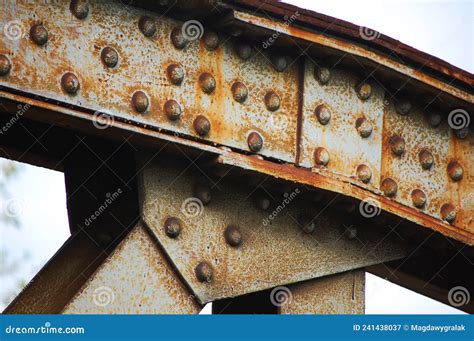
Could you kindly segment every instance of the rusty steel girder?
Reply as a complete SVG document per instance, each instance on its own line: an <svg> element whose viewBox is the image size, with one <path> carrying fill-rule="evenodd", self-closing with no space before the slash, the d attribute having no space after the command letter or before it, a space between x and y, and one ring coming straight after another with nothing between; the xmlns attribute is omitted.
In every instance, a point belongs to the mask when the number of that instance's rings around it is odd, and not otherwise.
<svg viewBox="0 0 474 341"><path fill-rule="evenodd" d="M47 109L52 115L34 115L32 110L21 115L81 130L91 130L83 121L93 121L97 127L109 126L206 151L221 156L217 162L336 192L362 200L370 199L383 209L470 245L474 244L474 167L473 136L468 124L453 126L452 114L460 114L469 123L473 106L472 75L454 69L447 71L446 65L427 61L429 67L439 73L439 77L423 71L411 62L406 65L381 54L377 41L351 43L337 36L314 32L306 13L292 25L284 24L276 10L270 18L248 9L252 1L212 2L223 14L221 20L209 20L209 25L195 37L186 37L184 29L193 23L198 30L203 28L201 22L181 21L166 15L126 5L118 1L92 2L82 7L68 1L35 3L1 0L3 33L0 43L1 66L0 95L7 111L11 112L12 102L33 103L34 107ZM282 35L271 51L260 48L256 41L275 31ZM296 42L303 47L292 51L287 47ZM401 88L412 79L408 93ZM259 160L246 155L256 153L265 160ZM98 129L93 133L107 135L106 131ZM205 23L207 18L201 13L200 20ZM413 53L403 52L413 60ZM172 4L159 8L172 9ZM283 9L288 15L291 7ZM346 34L351 30L339 28Z"/></svg>

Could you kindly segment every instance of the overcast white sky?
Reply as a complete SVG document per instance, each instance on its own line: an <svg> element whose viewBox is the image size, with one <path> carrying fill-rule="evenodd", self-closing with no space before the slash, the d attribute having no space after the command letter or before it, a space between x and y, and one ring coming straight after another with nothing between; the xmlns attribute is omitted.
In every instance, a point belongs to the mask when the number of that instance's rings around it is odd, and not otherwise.
<svg viewBox="0 0 474 341"><path fill-rule="evenodd" d="M369 27L428 53L432 54L468 71L473 72L474 54L473 2L469 1L340 1L286 1L293 4L342 19L360 25ZM7 250L11 260L20 262L19 272L14 276L5 276L0 268L0 299L12 292L20 279L29 280L62 244L69 234L65 198L64 178L62 173L25 165L17 178L8 185L11 195L19 204L22 211L20 229L0 226L0 252ZM366 313L426 313L461 313L460 311L417 294L371 275L367 275L366 292ZM0 302L0 312L5 306ZM204 312L211 311L208 306Z"/></svg>

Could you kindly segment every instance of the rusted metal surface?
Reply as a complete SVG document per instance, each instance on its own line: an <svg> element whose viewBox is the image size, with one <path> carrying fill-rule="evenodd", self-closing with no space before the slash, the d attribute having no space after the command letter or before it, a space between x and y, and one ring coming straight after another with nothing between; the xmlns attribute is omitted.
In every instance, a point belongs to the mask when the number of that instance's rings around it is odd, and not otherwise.
<svg viewBox="0 0 474 341"><path fill-rule="evenodd" d="M281 314L364 314L365 310L365 270L355 270L328 276L288 286L287 294L282 301L279 309ZM273 293L276 298L278 293L278 287Z"/></svg>
<svg viewBox="0 0 474 341"><path fill-rule="evenodd" d="M12 314L55 314L59 313L106 257L106 253L90 238L84 233L80 233L67 240L63 246L48 262L5 310L3 313Z"/></svg>
<svg viewBox="0 0 474 341"><path fill-rule="evenodd" d="M361 165L368 166L372 174L368 186L377 188L379 184L381 157L381 148L383 124L383 104L384 96L383 89L375 84L363 83L371 88L370 96L364 100L360 99L356 90L361 81L352 73L342 70L332 70L329 80L323 85L319 83L315 76L317 70L309 60L305 68L305 86L301 143L301 153L300 164L308 168L319 166L315 152L316 148L324 148L328 154L328 160L321 172L329 172L355 178L357 167ZM364 119L368 121L364 124L370 128L361 131L356 122ZM359 181L360 186L365 185ZM325 111L329 112L322 116Z"/></svg>
<svg viewBox="0 0 474 341"><path fill-rule="evenodd" d="M198 313L201 308L189 291L188 291L172 269L158 247L142 226L138 224L134 229L122 242L88 280L62 311L63 314L191 314Z"/></svg>
<svg viewBox="0 0 474 341"><path fill-rule="evenodd" d="M180 133L248 151L247 138L251 132L258 132L263 137L263 147L259 152L264 155L288 161L294 160L297 107L297 74L295 65L290 66L283 72L275 72L268 56L263 56L252 50L251 60L242 60L235 52L237 42L225 35L219 36L220 45L212 51L205 47L205 41L180 38L184 45L176 49L170 36L173 29L181 34L182 23L160 15L111 1L91 3L88 16L83 20L71 16L68 1L49 3L33 3L3 0L4 24L14 22L23 33L39 21L48 32L48 41L39 46L26 37L11 39L3 35L0 54L5 54L11 62L11 69L8 75L0 78L1 85L82 107L98 112L158 128ZM172 63L184 68L184 78L178 86L168 78L167 69ZM174 99L183 111L179 119L170 120L165 112L165 102ZM146 14L156 26L156 32L147 36L140 31L139 19ZM237 82L243 83L249 92L245 101L236 101L232 95L232 85ZM206 134L197 133L193 127L194 118L202 115L209 120L210 128ZM265 97L270 91L279 96L281 103L277 109L269 110L265 103ZM116 66L110 67L103 62L106 49L113 48L118 54Z"/></svg>
<svg viewBox="0 0 474 341"><path fill-rule="evenodd" d="M312 208L308 216L314 226L311 230L305 228L306 222L300 221L304 203L298 196L299 188L281 197L282 203L271 206L265 211L258 208L253 201L254 187L247 188L224 179L214 185L209 184L210 193L200 188L206 179L199 169L194 169L191 164L179 164L167 159L149 165L143 170L142 197L142 208L144 221L159 241L175 266L202 303L243 294L362 267L372 263L378 263L405 256L407 251L390 236L385 236L375 229L359 231L358 239L348 239L345 233L344 219L336 213L323 210L324 206ZM182 222L179 237L169 238L166 226L170 216Z"/></svg>

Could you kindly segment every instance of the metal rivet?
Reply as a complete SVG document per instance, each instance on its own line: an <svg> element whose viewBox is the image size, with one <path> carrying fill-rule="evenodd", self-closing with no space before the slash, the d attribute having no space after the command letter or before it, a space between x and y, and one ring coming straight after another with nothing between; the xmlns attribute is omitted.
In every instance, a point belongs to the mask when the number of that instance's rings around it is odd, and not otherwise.
<svg viewBox="0 0 474 341"><path fill-rule="evenodd" d="M373 130L372 124L367 119L362 117L363 118L358 118L356 121L356 128L358 132L361 137L366 138L370 136Z"/></svg>
<svg viewBox="0 0 474 341"><path fill-rule="evenodd" d="M141 91L137 91L133 94L132 99L132 103L133 107L137 112L141 113L145 112L148 108L149 104L149 100L145 92Z"/></svg>
<svg viewBox="0 0 474 341"><path fill-rule="evenodd" d="M392 153L397 156L402 156L405 151L405 142L403 138L397 135L393 135L389 140L389 142L391 146Z"/></svg>
<svg viewBox="0 0 474 341"><path fill-rule="evenodd" d="M237 81L238 82L233 83L231 89L233 96L234 100L240 103L242 103L245 101L248 96L248 90L246 86L242 83Z"/></svg>
<svg viewBox="0 0 474 341"><path fill-rule="evenodd" d="M108 46L104 48L103 49L101 53L101 58L103 62L107 67L111 68L115 67L118 63L118 61L119 57L117 51L113 48Z"/></svg>
<svg viewBox="0 0 474 341"><path fill-rule="evenodd" d="M381 189L386 196L389 197L394 197L396 194L398 190L398 188L397 184L393 179L389 178L385 178L382 182L381 185Z"/></svg>
<svg viewBox="0 0 474 341"><path fill-rule="evenodd" d="M256 132L251 132L248 136L247 141L249 148L252 152L257 152L261 150L263 146L263 140L260 134Z"/></svg>
<svg viewBox="0 0 474 341"><path fill-rule="evenodd" d="M215 89L216 85L216 82L214 78L211 74L206 72L207 73L202 73L199 77L199 81L202 91L208 94L212 93Z"/></svg>
<svg viewBox="0 0 474 341"><path fill-rule="evenodd" d="M11 63L7 56L0 54L0 76L4 76L8 74L10 72L11 68Z"/></svg>
<svg viewBox="0 0 474 341"><path fill-rule="evenodd" d="M359 164L356 170L357 178L364 183L369 183L371 179L372 174L371 170L368 166L364 164Z"/></svg>
<svg viewBox="0 0 474 341"><path fill-rule="evenodd" d="M237 54L241 59L245 60L249 59L252 55L253 54L253 50L251 46L248 44L241 42L237 42L235 45L235 50Z"/></svg>
<svg viewBox="0 0 474 341"><path fill-rule="evenodd" d="M397 102L395 106L397 113L403 116L407 115L410 111L412 107L412 106L410 102L406 100L402 100L402 101Z"/></svg>
<svg viewBox="0 0 474 341"><path fill-rule="evenodd" d="M322 85L324 85L328 83L330 79L331 73L328 67L321 67L315 66L314 71L314 76L318 82Z"/></svg>
<svg viewBox="0 0 474 341"><path fill-rule="evenodd" d="M448 165L447 169L448 173L448 174L453 181L458 181L462 179L463 175L463 167L456 161L451 161Z"/></svg>
<svg viewBox="0 0 474 341"><path fill-rule="evenodd" d="M269 197L267 195L263 193L259 193L256 197L255 199L255 203L258 209L265 211L266 210L270 207L271 201Z"/></svg>
<svg viewBox="0 0 474 341"><path fill-rule="evenodd" d="M76 94L79 89L80 85L79 81L76 75L70 72L67 72L62 76L61 81L61 85L63 89L66 93L71 94L71 95Z"/></svg>
<svg viewBox="0 0 474 341"><path fill-rule="evenodd" d="M325 166L327 165L330 159L329 153L328 152L325 148L321 147L317 147L314 153L315 165Z"/></svg>
<svg viewBox="0 0 474 341"><path fill-rule="evenodd" d="M175 217L168 217L165 222L164 227L165 232L168 237L173 238L177 238L179 235L181 231L181 223L179 219Z"/></svg>
<svg viewBox="0 0 474 341"><path fill-rule="evenodd" d="M182 109L180 105L176 100L170 99L165 102L164 107L164 111L170 121L175 121L181 118L182 114Z"/></svg>
<svg viewBox="0 0 474 341"><path fill-rule="evenodd" d="M288 62L286 56L274 55L271 57L271 61L273 66L275 70L279 72L283 72L288 66Z"/></svg>
<svg viewBox="0 0 474 341"><path fill-rule="evenodd" d="M429 113L427 117L428 123L433 127L437 127L441 124L442 118L440 114L436 113Z"/></svg>
<svg viewBox="0 0 474 341"><path fill-rule="evenodd" d="M269 91L265 96L264 98L265 104L268 110L272 111L276 111L280 106L280 98L275 92L271 91Z"/></svg>
<svg viewBox="0 0 474 341"><path fill-rule="evenodd" d="M425 206L427 199L425 194L422 190L418 189L414 189L411 193L411 195L412 201L414 206L418 208L422 208Z"/></svg>
<svg viewBox="0 0 474 341"><path fill-rule="evenodd" d="M195 274L197 278L200 282L211 282L213 277L213 270L210 264L204 261L198 264L195 269Z"/></svg>
<svg viewBox="0 0 474 341"><path fill-rule="evenodd" d="M347 240L352 240L356 238L357 236L357 228L353 227L354 226L350 226L346 228L343 234L345 238L349 239Z"/></svg>
<svg viewBox="0 0 474 341"><path fill-rule="evenodd" d="M450 223L454 222L456 218L457 213L455 208L453 205L449 204L443 204L440 211L442 219Z"/></svg>
<svg viewBox="0 0 474 341"><path fill-rule="evenodd" d="M242 244L242 236L240 230L237 226L230 225L225 229L224 236L226 241L230 246L237 247Z"/></svg>
<svg viewBox="0 0 474 341"><path fill-rule="evenodd" d="M193 196L197 198L201 201L203 205L206 205L210 203L211 199L211 188L207 185L201 184L199 183L194 186L193 191Z"/></svg>
<svg viewBox="0 0 474 341"><path fill-rule="evenodd" d="M174 28L172 31L170 36L171 38L172 43L176 49L180 49L180 50L185 48L188 42L188 40L183 36L181 28Z"/></svg>
<svg viewBox="0 0 474 341"><path fill-rule="evenodd" d="M40 46L44 45L48 40L48 33L45 27L41 24L36 24L31 27L30 32L30 36L33 42Z"/></svg>
<svg viewBox="0 0 474 341"><path fill-rule="evenodd" d="M424 149L422 149L419 153L419 160L423 169L428 170L433 166L434 162L434 158L432 154L428 150Z"/></svg>
<svg viewBox="0 0 474 341"><path fill-rule="evenodd" d="M320 124L325 125L330 121L331 117L331 113L330 109L325 106L324 104L319 104L315 110L315 113Z"/></svg>
<svg viewBox="0 0 474 341"><path fill-rule="evenodd" d="M460 139L464 139L468 136L469 132L469 128L467 125L466 127L459 129L454 130L454 133L456 137Z"/></svg>
<svg viewBox="0 0 474 341"><path fill-rule="evenodd" d="M361 100L366 100L371 96L372 88L370 84L368 83L363 83L359 85L358 85L356 89L357 95Z"/></svg>
<svg viewBox="0 0 474 341"><path fill-rule="evenodd" d="M216 50L219 45L219 41L220 42L218 34L213 31L210 31L206 30L203 36L203 39L205 47L207 50L212 51Z"/></svg>
<svg viewBox="0 0 474 341"><path fill-rule="evenodd" d="M156 27L155 23L153 19L147 16L142 16L139 20L138 25L140 30L144 36L148 37L152 37L156 32Z"/></svg>
<svg viewBox="0 0 474 341"><path fill-rule="evenodd" d="M184 71L182 67L180 65L176 64L170 64L167 68L167 75L170 81L173 85L180 85L182 82L184 78Z"/></svg>
<svg viewBox="0 0 474 341"><path fill-rule="evenodd" d="M309 234L313 233L316 228L316 224L313 218L312 220L307 214L301 214L298 218L297 220L302 231L308 234Z"/></svg>
<svg viewBox="0 0 474 341"><path fill-rule="evenodd" d="M85 19L87 16L89 12L89 5L87 1L85 0L72 0L70 4L70 10L71 12L76 18L81 19Z"/></svg>
<svg viewBox="0 0 474 341"><path fill-rule="evenodd" d="M201 136L205 136L209 133L211 126L209 121L205 116L201 115L200 115L195 118L195 119L193 123L194 128L197 134Z"/></svg>

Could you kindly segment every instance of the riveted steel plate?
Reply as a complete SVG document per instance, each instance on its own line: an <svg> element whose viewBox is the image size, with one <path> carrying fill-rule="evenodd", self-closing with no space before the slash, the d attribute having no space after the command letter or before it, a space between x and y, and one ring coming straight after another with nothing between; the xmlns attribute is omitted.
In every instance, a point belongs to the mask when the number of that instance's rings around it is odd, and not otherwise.
<svg viewBox="0 0 474 341"><path fill-rule="evenodd" d="M376 84L372 83L372 95L366 100L359 99L356 92L356 86L363 80L358 78L352 73L340 68L332 69L328 84L321 85L314 75L314 66L312 61L307 60L305 67L303 115L302 119L301 152L300 164L306 167L312 167L316 166L314 153L317 148L325 148L329 154L329 162L322 171L326 173L341 175L355 180L356 169L361 164L366 164L371 169L372 175L369 187L378 187L380 173L381 151L381 143L383 124L383 89ZM364 118L372 124L372 131L369 137L361 137L356 127L356 123L359 118ZM315 111L320 105L324 105L331 113L330 121L324 125L319 121ZM363 182L357 181L362 186L368 187Z"/></svg>
<svg viewBox="0 0 474 341"><path fill-rule="evenodd" d="M331 274L403 257L408 252L389 236L385 236L375 230L370 232L360 232L360 239L348 240L344 237L344 217L319 207L311 208L316 224L316 230L310 234L303 233L298 220L303 204L296 191L282 196L281 202L265 211L258 209L251 198L255 188L249 188L223 179L212 189L210 203L204 206L194 197L194 187L206 178L201 171L188 164L175 164L169 160L162 160L149 165L143 170L142 197L143 220L155 235L176 267L202 303L222 298L234 296ZM223 234L229 225L235 225L240 228L242 243L237 247L229 246ZM213 268L213 280L203 283L196 278L195 269L200 262L206 262ZM177 238L170 238L165 232L164 225L168 217L177 217L181 222L181 232Z"/></svg>
<svg viewBox="0 0 474 341"><path fill-rule="evenodd" d="M471 132L465 139L456 138L454 132L450 127L447 120L442 121L440 125L436 127L430 126L428 116L437 113L429 108L424 111L420 107L415 107L406 115L401 115L396 112L393 101L385 108L382 162L382 177L390 177L398 184L397 194L393 199L405 205L415 209L411 194L413 190L418 189L423 191L426 196L426 204L417 210L422 214L427 214L441 220L441 207L445 204L451 204L457 212L453 225L458 228L474 232L474 136ZM390 141L393 136L399 136L405 140L405 152L399 157L392 152ZM454 161L458 162L463 170L463 177L458 181L453 181L448 174L448 165ZM433 157L433 165L428 169L423 169L419 155L422 150L428 151Z"/></svg>
<svg viewBox="0 0 474 341"><path fill-rule="evenodd" d="M0 53L7 55L11 62L10 75L0 77L0 85L24 91L88 109L99 115L108 114L117 119L200 138L193 129L193 120L200 115L207 116L211 126L209 133L202 139L248 151L247 136L254 131L260 133L264 141L260 154L288 161L294 161L297 113L297 65L291 65L283 72L276 72L267 57L257 52L248 60L241 59L235 51L235 41L224 35L220 36L222 44L213 51L209 51L202 40L191 40L183 50L175 48L170 37L173 29L181 30L182 23L155 13L128 6L119 1L91 2L88 16L81 20L71 14L68 1L50 2L2 1L2 25L11 35L1 35ZM48 41L42 46L35 45L29 37L30 26L41 22L48 32ZM67 72L73 72L77 77L80 85L76 94L72 95L65 92L61 85L61 78ZM131 106L132 95L137 91L143 91L148 97L149 105L145 112L139 113ZM164 111L165 102L172 99L177 101L182 109L182 118L175 121L170 121ZM172 64L178 64L184 69L184 78L181 85L173 85L167 75L167 67ZM138 23L143 14L149 16L156 25L156 33L150 38L141 33ZM118 52L118 64L114 67L107 67L101 60L102 51L107 45ZM242 104L234 100L231 87L237 80L248 88L248 97ZM215 79L215 90L209 94L200 89L199 76L204 73L210 73ZM281 98L281 106L273 113L267 109L264 98L268 91L273 91ZM201 29L196 23L193 28Z"/></svg>
<svg viewBox="0 0 474 341"><path fill-rule="evenodd" d="M198 313L201 308L178 278L161 252L159 248L141 225L139 223L112 253L92 276L88 280L81 289L61 312L65 314L187 314Z"/></svg>

